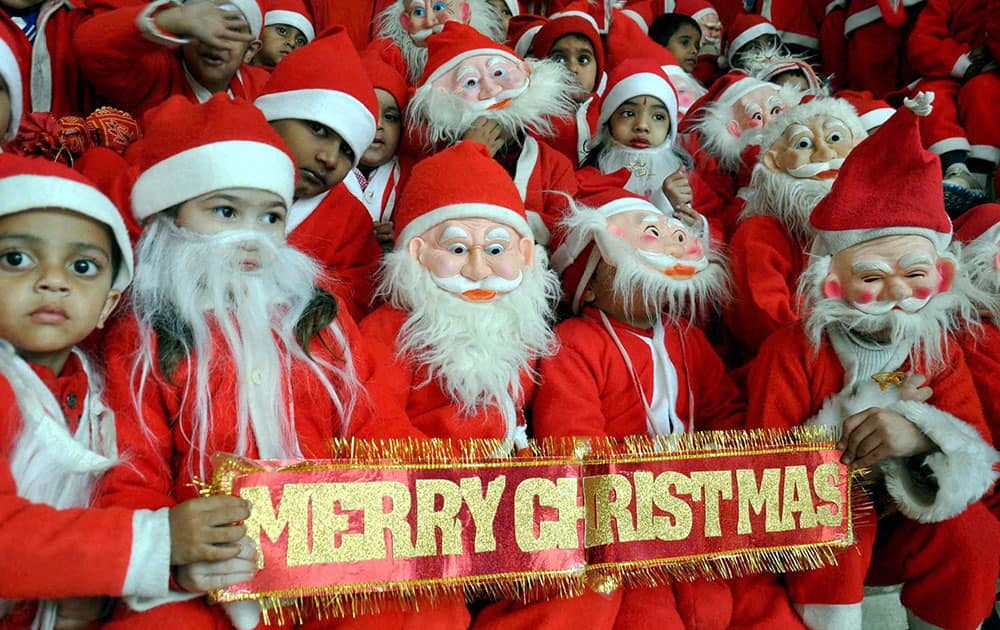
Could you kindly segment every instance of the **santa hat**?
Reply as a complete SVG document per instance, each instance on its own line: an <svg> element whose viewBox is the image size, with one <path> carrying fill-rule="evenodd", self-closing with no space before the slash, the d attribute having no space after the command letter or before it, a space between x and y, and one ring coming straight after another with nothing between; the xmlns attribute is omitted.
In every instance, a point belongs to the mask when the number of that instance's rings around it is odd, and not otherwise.
<svg viewBox="0 0 1000 630"><path fill-rule="evenodd" d="M508 23L507 37L506 42L508 47L514 50L517 55L523 58L532 54L534 38L542 27L547 23L547 18L535 15L520 15L512 18Z"/></svg>
<svg viewBox="0 0 1000 630"><path fill-rule="evenodd" d="M376 51L368 51L361 58L362 65L374 88L384 90L392 95L401 112L405 109L409 97L408 86L405 79L394 66L387 64Z"/></svg>
<svg viewBox="0 0 1000 630"><path fill-rule="evenodd" d="M310 12L302 0L267 0L267 11L264 15L264 26L271 26L281 24L296 28L303 34L307 42L311 42L315 37L315 32Z"/></svg>
<svg viewBox="0 0 1000 630"><path fill-rule="evenodd" d="M987 203L973 207L954 220L954 236L956 240L968 244L985 235L991 239L1000 239L1000 204L994 203Z"/></svg>
<svg viewBox="0 0 1000 630"><path fill-rule="evenodd" d="M915 114L909 108L901 108L885 125L853 149L841 168L829 194L818 203L810 217L810 222L817 231L812 253L819 255L831 255L866 241L890 235L919 235L931 240L939 252L945 251L951 239L952 226L944 206L941 168L938 156L923 148Z"/></svg>
<svg viewBox="0 0 1000 630"><path fill-rule="evenodd" d="M583 0L577 0L558 12L551 15L548 21L535 35L532 48L534 56L541 58L548 57L552 47L559 38L572 34L578 34L589 40L594 50L597 69L595 88L600 84L605 70L605 53L597 22L587 11L587 2Z"/></svg>
<svg viewBox="0 0 1000 630"><path fill-rule="evenodd" d="M446 220L469 218L491 219L510 226L523 236L532 238L532 231L528 223L524 204L511 178L503 167L493 159L484 145L474 141L463 141L415 164L407 184L402 192L394 215L396 249L406 248L412 239ZM451 177L442 177L444 173L457 174Z"/></svg>
<svg viewBox="0 0 1000 630"><path fill-rule="evenodd" d="M326 31L315 41L288 54L272 73L263 90L253 103L264 113L267 120L296 119L318 122L336 131L353 150L355 167L374 138L379 110L374 90L348 35L342 26L337 25Z"/></svg>
<svg viewBox="0 0 1000 630"><path fill-rule="evenodd" d="M617 19L612 21L607 37L607 68L613 69L629 59L640 58L652 61L659 65L666 71L666 66L680 66L673 54L666 48L656 43L632 21Z"/></svg>
<svg viewBox="0 0 1000 630"><path fill-rule="evenodd" d="M753 40L761 36L770 34L780 38L776 29L770 21L760 15L752 14L739 14L734 21L733 27L727 36L726 49L726 57L731 67L733 63L733 59L740 49Z"/></svg>
<svg viewBox="0 0 1000 630"><path fill-rule="evenodd" d="M131 194L132 214L140 223L154 214L210 192L230 188L250 188L276 193L287 206L291 206L296 172L293 158L289 155L281 138L271 127L257 108L243 100L234 100L220 92L204 103L196 105L178 94L146 113L143 119L144 137L130 146L125 157L138 172Z"/></svg>
<svg viewBox="0 0 1000 630"><path fill-rule="evenodd" d="M650 25L657 13L649 1L643 1L637 2L633 1L623 8L613 10L612 25L617 18L626 18L638 27L643 33L647 33Z"/></svg>
<svg viewBox="0 0 1000 630"><path fill-rule="evenodd" d="M620 213L642 210L655 214L664 214L661 210L644 198L623 189L630 176L626 168L609 174L603 174L592 169L578 174L580 184L573 213L575 220L586 214L594 222L584 221L580 227L558 230L550 246L552 253L550 264L561 277L564 296L575 314L580 311L584 293L591 280L600 259L600 254L596 247L594 229L604 229L608 218Z"/></svg>
<svg viewBox="0 0 1000 630"><path fill-rule="evenodd" d="M220 8L226 10L238 10L244 17L248 24L250 32L256 40L260 38L264 20L264 13L263 8L259 0L226 0L224 4L220 5Z"/></svg>
<svg viewBox="0 0 1000 630"><path fill-rule="evenodd" d="M639 58L628 60L615 67L609 78L608 88L601 102L598 126L602 127L622 103L636 96L649 95L658 99L667 107L670 117L670 129L666 142L673 143L677 135L678 119L678 103L676 91L660 65L652 60Z"/></svg>
<svg viewBox="0 0 1000 630"><path fill-rule="evenodd" d="M868 91L841 90L834 95L852 104L859 115L865 130L869 131L884 124L897 110L887 102L880 99L876 99L872 93Z"/></svg>
<svg viewBox="0 0 1000 630"><path fill-rule="evenodd" d="M840 120L845 123L856 139L865 138L866 134L862 123L856 111L850 103L843 99L831 97L808 97L799 104L789 108L770 121L768 125L755 134L754 142L760 146L762 151L768 150L791 125L798 124L807 126L809 121L818 115L825 115Z"/></svg>
<svg viewBox="0 0 1000 630"><path fill-rule="evenodd" d="M707 16L713 14L718 18L718 13L712 4L704 0L678 0L676 4L673 12L689 16L696 21L698 21Z"/></svg>
<svg viewBox="0 0 1000 630"><path fill-rule="evenodd" d="M428 59L418 86L423 87L445 75L463 61L472 57L488 54L505 58L515 63L520 63L524 60L508 47L491 39L470 26L454 21L448 21L441 31L427 38Z"/></svg>
<svg viewBox="0 0 1000 630"><path fill-rule="evenodd" d="M754 73L756 77L764 81L771 81L783 73L797 71L804 75L809 89L817 93L823 90L823 82L816 73L812 65L803 59L791 56L784 56L770 59L762 63L760 71Z"/></svg>
<svg viewBox="0 0 1000 630"><path fill-rule="evenodd" d="M133 272L133 253L127 230L119 210L91 181L63 164L43 159L18 156L10 154L0 154L0 216L41 208L59 208L68 210L93 219L109 227L121 255L121 264L113 281L112 288L120 291L125 289L131 280Z"/></svg>
<svg viewBox="0 0 1000 630"><path fill-rule="evenodd" d="M10 121L8 127L0 131L0 145L4 140L9 141L16 136L21 121L23 105L22 76L18 61L6 39L0 35L0 78L6 85L10 103Z"/></svg>

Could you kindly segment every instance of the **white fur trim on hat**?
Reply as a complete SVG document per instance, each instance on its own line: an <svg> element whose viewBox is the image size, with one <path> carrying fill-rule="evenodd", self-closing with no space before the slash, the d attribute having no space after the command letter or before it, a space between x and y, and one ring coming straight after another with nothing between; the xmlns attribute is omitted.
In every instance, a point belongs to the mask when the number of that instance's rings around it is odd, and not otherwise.
<svg viewBox="0 0 1000 630"><path fill-rule="evenodd" d="M249 26L250 32L256 39L260 38L263 25L263 16L260 6L256 0L226 0L225 4L220 5L221 9L235 9L240 11L245 18Z"/></svg>
<svg viewBox="0 0 1000 630"><path fill-rule="evenodd" d="M520 15L520 9L518 4L518 0L504 0L507 7L512 16L516 16Z"/></svg>
<svg viewBox="0 0 1000 630"><path fill-rule="evenodd" d="M676 93L673 87L665 77L646 72L642 72L629 76L615 84L602 100L598 124L600 129L611 117L614 112L622 103L636 96L649 95L657 98L662 101L669 111L671 119L671 128L666 141L672 144L677 134L678 106Z"/></svg>
<svg viewBox="0 0 1000 630"><path fill-rule="evenodd" d="M202 145L176 154L153 165L140 174L133 187L131 194L133 213L137 221L141 222L154 214L210 192L231 188L248 188L268 191L277 194L287 206L291 205L294 191L295 165L287 154L275 146L260 142L232 140Z"/></svg>
<svg viewBox="0 0 1000 630"><path fill-rule="evenodd" d="M648 33L649 26L644 18L637 12L633 10L629 9L622 9L622 14L627 17L631 19L641 28L644 33Z"/></svg>
<svg viewBox="0 0 1000 630"><path fill-rule="evenodd" d="M477 203L460 203L443 206L426 213L412 220L402 231L396 245L397 250L408 245L411 240L444 221L458 219L478 218L491 219L512 227L523 237L532 238L533 232L526 218L510 208L486 203Z"/></svg>
<svg viewBox="0 0 1000 630"><path fill-rule="evenodd" d="M313 25L307 16L297 12L285 10L273 10L267 12L264 16L264 26L287 25L298 29L304 36L307 42L311 42L315 37L315 31Z"/></svg>
<svg viewBox="0 0 1000 630"><path fill-rule="evenodd" d="M501 57L509 60L516 64L522 63L522 59L515 56L506 51L499 48L480 48L470 50L459 54L453 57L447 62L439 66L420 86L428 85L446 74L464 60L481 55L491 55Z"/></svg>
<svg viewBox="0 0 1000 630"><path fill-rule="evenodd" d="M872 110L860 116L862 124L866 132L882 125L894 114L896 110L890 107L886 107Z"/></svg>
<svg viewBox="0 0 1000 630"><path fill-rule="evenodd" d="M539 24L526 30L519 38L514 48L515 52L522 57L527 56L532 46L534 38L544 24Z"/></svg>
<svg viewBox="0 0 1000 630"><path fill-rule="evenodd" d="M596 21L592 15L582 11L571 10L569 11L564 11L553 14L549 17L550 21L560 18L575 17L583 19L591 24L596 31L600 32L600 29Z"/></svg>
<svg viewBox="0 0 1000 630"><path fill-rule="evenodd" d="M105 224L111 229L122 257L122 263L113 281L112 289L124 290L130 282L133 274L133 252L125 224L117 207L95 187L69 179L48 175L25 174L0 178L0 216L41 208L61 208L75 212Z"/></svg>
<svg viewBox="0 0 1000 630"><path fill-rule="evenodd" d="M805 125L816 116L825 115L840 120L845 123L856 139L864 139L867 135L863 123L853 106L844 99L829 97L821 97L790 107L776 117L765 127L759 131L755 140L761 147L763 152L768 150L787 129L793 124Z"/></svg>
<svg viewBox="0 0 1000 630"><path fill-rule="evenodd" d="M768 22L764 22L755 25L745 31L734 38L727 51L727 60L732 67L733 57L738 51L752 40L763 35L770 34L778 36L778 32L772 24Z"/></svg>
<svg viewBox="0 0 1000 630"><path fill-rule="evenodd" d="M4 40L0 38L0 77L6 85L10 103L10 121L7 129L0 130L0 144L12 139L17 133L22 115L22 107L23 99L20 69L17 60L12 51Z"/></svg>
<svg viewBox="0 0 1000 630"><path fill-rule="evenodd" d="M268 122L285 119L297 119L318 122L336 131L348 144L354 152L353 166L357 166L362 154L366 151L374 138L377 127L374 115L357 99L348 93L325 89L303 89L266 94L257 98L254 103L264 114Z"/></svg>
<svg viewBox="0 0 1000 630"><path fill-rule="evenodd" d="M932 242L939 253L946 252L952 236L951 232L945 233L935 231L929 228L906 226L889 226L885 227L832 231L818 230L811 253L818 256L832 255L858 244L886 236L901 236L908 235L923 236Z"/></svg>

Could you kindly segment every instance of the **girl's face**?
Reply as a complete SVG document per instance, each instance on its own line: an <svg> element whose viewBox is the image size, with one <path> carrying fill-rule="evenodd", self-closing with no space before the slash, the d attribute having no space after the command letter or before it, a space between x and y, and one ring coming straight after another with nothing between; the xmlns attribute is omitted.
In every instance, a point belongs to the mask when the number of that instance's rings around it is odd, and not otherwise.
<svg viewBox="0 0 1000 630"><path fill-rule="evenodd" d="M671 130L670 116L669 111L662 101L655 97L647 95L642 95L627 100L615 110L608 122L609 128L612 138L621 144L635 148L643 149L662 145L667 139Z"/></svg>
<svg viewBox="0 0 1000 630"><path fill-rule="evenodd" d="M564 65L575 77L581 87L580 91L574 94L573 98L579 102L585 100L594 90L597 79L598 66L592 43L587 38L574 34L569 34L559 38L554 43L547 57Z"/></svg>
<svg viewBox="0 0 1000 630"><path fill-rule="evenodd" d="M189 200L178 206L175 222L178 226L203 234L215 234L228 231L243 230L259 231L279 243L285 243L285 229L286 207L281 198L273 192L248 188L232 188L211 192Z"/></svg>
<svg viewBox="0 0 1000 630"><path fill-rule="evenodd" d="M677 59L682 68L687 72L693 72L697 64L697 60L700 49L701 34L698 30L689 24L683 24L669 39L666 46L673 54Z"/></svg>
<svg viewBox="0 0 1000 630"><path fill-rule="evenodd" d="M374 139L360 159L360 164L369 167L377 167L391 160L397 151L401 136L402 126L402 115L394 97L387 91L377 88L375 92L378 100L380 112L377 129Z"/></svg>

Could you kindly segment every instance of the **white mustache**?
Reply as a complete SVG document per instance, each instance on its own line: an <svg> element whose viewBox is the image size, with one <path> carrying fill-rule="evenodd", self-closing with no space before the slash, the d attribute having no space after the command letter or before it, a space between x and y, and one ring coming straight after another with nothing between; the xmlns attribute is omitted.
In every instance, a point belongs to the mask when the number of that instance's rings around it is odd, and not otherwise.
<svg viewBox="0 0 1000 630"><path fill-rule="evenodd" d="M894 301L882 301L865 304L855 304L852 306L865 313L871 315L883 315L891 312L894 308L898 307L906 313L915 313L924 307L930 299L930 296L926 298L916 298L912 297Z"/></svg>
<svg viewBox="0 0 1000 630"><path fill-rule="evenodd" d="M493 106L506 100L516 98L526 91L530 84L530 78L526 78L524 85L520 87L502 91L495 96L485 100L480 100L475 103L474 107L480 109L485 110Z"/></svg>
<svg viewBox="0 0 1000 630"><path fill-rule="evenodd" d="M796 178L809 179L813 178L819 173L830 170L839 170L844 161L844 158L836 158L827 162L817 163L808 163L798 167L789 170L788 174Z"/></svg>
<svg viewBox="0 0 1000 630"><path fill-rule="evenodd" d="M416 42L424 42L430 35L441 32L444 27L443 23L430 28L421 30L410 34L411 38Z"/></svg>
<svg viewBox="0 0 1000 630"><path fill-rule="evenodd" d="M636 254L645 262L654 268L662 272L678 265L690 266L700 271L706 268L709 265L707 257L703 257L697 260L680 260L671 255L658 253L637 249Z"/></svg>
<svg viewBox="0 0 1000 630"><path fill-rule="evenodd" d="M510 293L522 284L523 274L519 273L515 278L508 280L498 276L491 276L481 281L473 281L459 274L449 277L439 277L434 274L430 274L435 285L448 292L458 294L473 290L494 291L498 293Z"/></svg>

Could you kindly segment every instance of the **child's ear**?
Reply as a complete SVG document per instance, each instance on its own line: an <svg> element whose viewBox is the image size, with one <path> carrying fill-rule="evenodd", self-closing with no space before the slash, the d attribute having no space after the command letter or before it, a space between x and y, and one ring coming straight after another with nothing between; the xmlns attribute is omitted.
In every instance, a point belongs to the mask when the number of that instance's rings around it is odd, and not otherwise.
<svg viewBox="0 0 1000 630"><path fill-rule="evenodd" d="M122 296L122 292L117 290L111 290L109 292L97 323L97 328L102 329L107 319L119 302Z"/></svg>
<svg viewBox="0 0 1000 630"><path fill-rule="evenodd" d="M247 49L244 54L243 59L243 64L249 64L253 58L261 48L262 44L261 40L257 39L249 43Z"/></svg>

